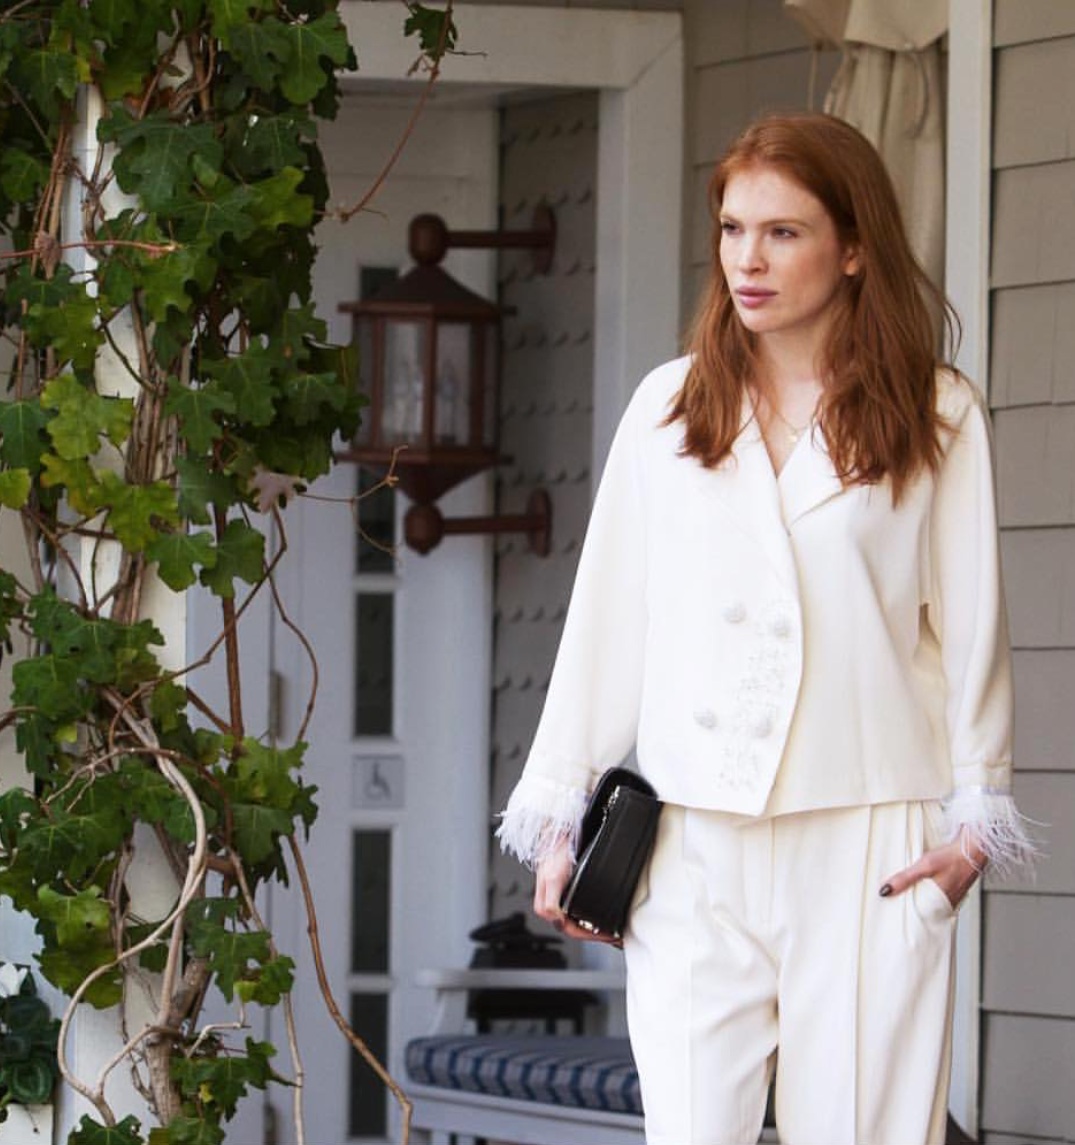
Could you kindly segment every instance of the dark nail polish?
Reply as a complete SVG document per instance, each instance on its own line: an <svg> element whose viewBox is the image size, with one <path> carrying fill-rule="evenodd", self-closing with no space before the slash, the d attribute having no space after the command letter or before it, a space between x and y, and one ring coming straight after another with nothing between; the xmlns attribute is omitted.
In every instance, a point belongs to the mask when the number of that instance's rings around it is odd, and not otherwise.
<svg viewBox="0 0 1075 1145"><path fill-rule="evenodd" d="M885 883L880 890L880 897L887 897L891 895L893 888L889 883Z"/></svg>

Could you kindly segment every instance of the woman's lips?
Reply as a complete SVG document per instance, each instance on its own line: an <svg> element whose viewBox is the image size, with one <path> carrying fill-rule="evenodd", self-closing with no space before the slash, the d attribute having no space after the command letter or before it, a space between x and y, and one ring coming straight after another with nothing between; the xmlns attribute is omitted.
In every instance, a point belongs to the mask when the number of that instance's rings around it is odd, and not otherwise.
<svg viewBox="0 0 1075 1145"><path fill-rule="evenodd" d="M735 292L736 297L741 305L748 309L758 308L776 295L775 291L759 288L738 288Z"/></svg>

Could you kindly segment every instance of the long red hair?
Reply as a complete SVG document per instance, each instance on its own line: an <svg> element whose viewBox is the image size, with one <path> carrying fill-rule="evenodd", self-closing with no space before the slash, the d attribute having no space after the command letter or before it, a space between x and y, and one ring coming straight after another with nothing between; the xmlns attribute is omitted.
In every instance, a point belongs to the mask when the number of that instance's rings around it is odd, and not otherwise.
<svg viewBox="0 0 1075 1145"><path fill-rule="evenodd" d="M823 388L817 419L836 470L845 483L876 483L888 477L897 502L906 483L923 468L937 468L944 422L934 407L941 317L950 339L959 326L949 305L915 260L906 236L892 183L876 150L858 131L837 118L815 113L770 116L754 123L728 149L711 178L708 201L715 221L730 177L758 164L775 168L815 196L825 207L843 244L854 244L859 252L860 272L844 277L820 364ZM741 426L744 390L758 370L757 338L740 323L719 257L720 227L714 225L711 277L687 339L693 361L667 421L685 420L684 452L711 468L729 456Z"/></svg>

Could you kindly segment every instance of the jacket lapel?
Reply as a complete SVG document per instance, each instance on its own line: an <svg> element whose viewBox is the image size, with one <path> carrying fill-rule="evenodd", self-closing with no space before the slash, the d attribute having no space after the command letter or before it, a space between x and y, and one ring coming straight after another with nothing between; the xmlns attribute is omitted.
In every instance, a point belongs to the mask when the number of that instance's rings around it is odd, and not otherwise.
<svg viewBox="0 0 1075 1145"><path fill-rule="evenodd" d="M807 438L801 441L788 459L779 477L779 488L785 523L789 530L801 517L844 491L844 487L834 469L823 434L816 426Z"/></svg>
<svg viewBox="0 0 1075 1145"><path fill-rule="evenodd" d="M733 448L733 455L709 473L710 485L737 526L751 537L764 552L769 562L791 592L797 592L797 573L782 510L780 493L775 475L757 424L750 416L747 407L742 428Z"/></svg>
<svg viewBox="0 0 1075 1145"><path fill-rule="evenodd" d="M845 490L834 470L823 435L817 428L809 438L801 441L788 459L779 477L775 474L759 428L748 402L744 402L742 427L734 445L733 455L711 473L713 489L740 528L754 539L782 580L792 592L797 590L797 575L789 531L800 518Z"/></svg>

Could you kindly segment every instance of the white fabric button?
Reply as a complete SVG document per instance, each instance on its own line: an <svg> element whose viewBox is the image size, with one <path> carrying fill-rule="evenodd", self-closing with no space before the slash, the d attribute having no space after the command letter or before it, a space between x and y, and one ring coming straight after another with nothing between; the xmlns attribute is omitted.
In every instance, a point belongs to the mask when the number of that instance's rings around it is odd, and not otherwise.
<svg viewBox="0 0 1075 1145"><path fill-rule="evenodd" d="M722 611L723 618L727 623L734 624L741 623L746 617L746 609L744 604L740 601L736 601L725 606Z"/></svg>
<svg viewBox="0 0 1075 1145"><path fill-rule="evenodd" d="M778 614L771 619L770 626L771 632L777 637L781 639L786 639L791 634L792 626L790 618L784 614Z"/></svg>
<svg viewBox="0 0 1075 1145"><path fill-rule="evenodd" d="M751 721L750 728L753 735L757 738L765 738L772 732L772 720L769 715L763 713L755 716Z"/></svg>
<svg viewBox="0 0 1075 1145"><path fill-rule="evenodd" d="M711 709L705 708L694 712L694 720L700 726L706 729L711 729L717 726L717 719L715 714Z"/></svg>

